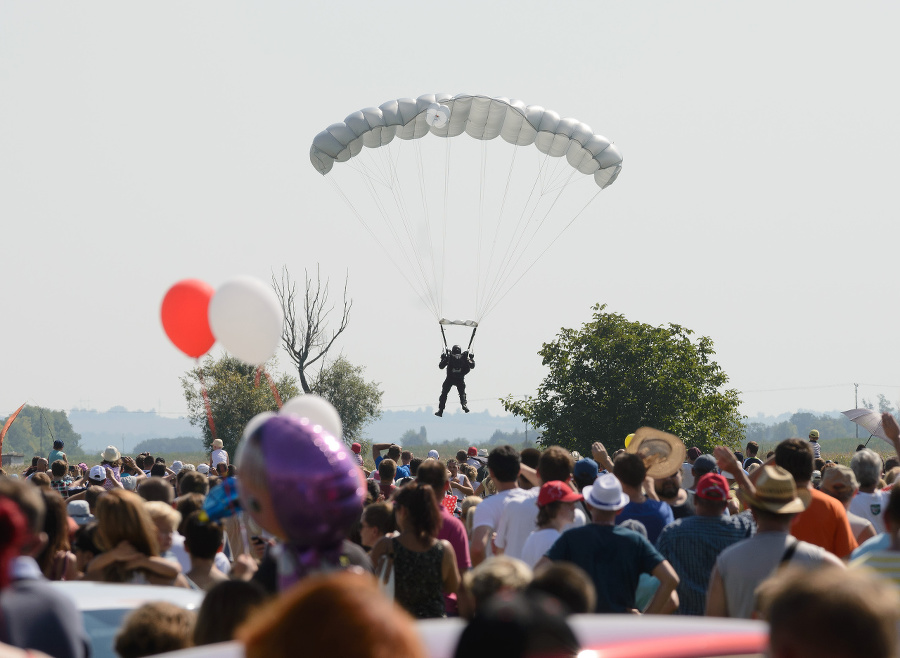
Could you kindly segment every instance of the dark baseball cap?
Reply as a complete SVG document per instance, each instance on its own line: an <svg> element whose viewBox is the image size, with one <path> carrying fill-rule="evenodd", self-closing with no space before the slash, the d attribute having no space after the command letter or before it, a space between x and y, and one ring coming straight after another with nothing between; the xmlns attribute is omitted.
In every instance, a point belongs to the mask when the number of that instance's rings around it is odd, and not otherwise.
<svg viewBox="0 0 900 658"><path fill-rule="evenodd" d="M693 473L697 479L698 478L707 473L718 473L717 463L714 457L708 454L702 454L694 461L692 468Z"/></svg>

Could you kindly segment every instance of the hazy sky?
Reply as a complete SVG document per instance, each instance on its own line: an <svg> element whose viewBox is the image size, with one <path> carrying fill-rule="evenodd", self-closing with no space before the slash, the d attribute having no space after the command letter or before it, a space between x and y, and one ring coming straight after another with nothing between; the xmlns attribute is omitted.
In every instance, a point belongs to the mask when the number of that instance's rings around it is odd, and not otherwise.
<svg viewBox="0 0 900 658"><path fill-rule="evenodd" d="M896 356L897 182L900 177L897 74L899 5L893 2L454 2L450 3L276 2L7 2L0 3L0 212L5 246L0 268L4 314L0 416L26 401L55 408L123 406L178 414L185 409L178 377L192 365L164 336L159 319L160 300L172 283L191 276L216 286L239 273L267 279L285 263L296 275L320 265L337 302L346 273L354 309L340 348L384 388L386 409L435 405L442 377L435 366L442 342L434 320L308 160L309 145L319 131L358 109L400 97L463 92L522 99L580 119L615 142L624 156L624 171L489 317L477 334L478 366L468 380L472 408L500 412L499 396L532 394L544 373L536 351L561 328L581 325L598 302L634 321L681 324L713 339L718 358L750 414L852 408L855 381L862 397L900 399Z"/></svg>

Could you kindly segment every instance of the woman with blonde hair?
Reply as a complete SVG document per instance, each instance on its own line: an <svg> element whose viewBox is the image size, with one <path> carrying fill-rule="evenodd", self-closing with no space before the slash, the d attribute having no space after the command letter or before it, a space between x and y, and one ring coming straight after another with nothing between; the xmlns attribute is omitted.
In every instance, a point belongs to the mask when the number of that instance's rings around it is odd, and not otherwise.
<svg viewBox="0 0 900 658"><path fill-rule="evenodd" d="M472 526L475 508L484 500L479 496L471 495L464 498L461 504L461 519L465 526L468 536L471 537L473 530Z"/></svg>
<svg viewBox="0 0 900 658"><path fill-rule="evenodd" d="M96 544L103 553L92 560L85 575L86 579L108 582L126 582L189 587L188 581L180 572L180 564L160 557L156 526L145 508L143 499L138 495L123 489L115 489L98 498L96 507L97 529L95 539Z"/></svg>

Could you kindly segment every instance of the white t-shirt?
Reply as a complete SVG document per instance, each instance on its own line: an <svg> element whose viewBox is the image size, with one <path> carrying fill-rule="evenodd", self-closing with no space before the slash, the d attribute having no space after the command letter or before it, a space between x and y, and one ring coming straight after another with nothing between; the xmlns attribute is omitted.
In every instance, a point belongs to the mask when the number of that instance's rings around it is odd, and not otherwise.
<svg viewBox="0 0 900 658"><path fill-rule="evenodd" d="M540 489L536 487L529 490L524 490L520 497L508 501L504 507L498 524L495 528L497 533L495 541L496 547L504 549L504 554L510 557L521 559L522 550L529 535L537 529L536 520L538 511L537 500Z"/></svg>
<svg viewBox="0 0 900 658"><path fill-rule="evenodd" d="M888 503L889 494L877 489L874 493L865 493L860 491L851 501L849 507L849 511L859 516L872 522L877 533L881 533L885 532L885 528L883 519L883 515Z"/></svg>
<svg viewBox="0 0 900 658"><path fill-rule="evenodd" d="M521 559L533 569L541 558L549 549L561 534L555 527L533 531L528 537L522 550Z"/></svg>
<svg viewBox="0 0 900 658"><path fill-rule="evenodd" d="M507 503L512 500L516 500L526 495L528 492L517 487L515 488L502 491L485 499L475 507L472 526L473 530L483 526L489 527L492 531L496 531L499 526L503 510ZM488 556L492 555L491 543L489 540L487 551Z"/></svg>
<svg viewBox="0 0 900 658"><path fill-rule="evenodd" d="M539 486L525 491L522 497L508 501L502 512L499 525L496 529L497 533L495 543L498 548L503 548L505 555L520 559L526 541L531 533L537 529L536 522L538 511L537 500L540 490ZM586 524L586 518L583 511L576 507L574 521L570 526L577 527Z"/></svg>
<svg viewBox="0 0 900 658"><path fill-rule="evenodd" d="M213 450L211 454L212 468L213 470L218 463L222 462L228 465L228 456L227 452L223 449Z"/></svg>
<svg viewBox="0 0 900 658"><path fill-rule="evenodd" d="M184 543L185 537L176 531L172 536L172 546L170 550L181 566L184 574L188 573L191 569L191 564L190 557L185 548ZM225 554L221 551L216 553L214 561L216 567L226 575L230 573L231 569L231 563Z"/></svg>

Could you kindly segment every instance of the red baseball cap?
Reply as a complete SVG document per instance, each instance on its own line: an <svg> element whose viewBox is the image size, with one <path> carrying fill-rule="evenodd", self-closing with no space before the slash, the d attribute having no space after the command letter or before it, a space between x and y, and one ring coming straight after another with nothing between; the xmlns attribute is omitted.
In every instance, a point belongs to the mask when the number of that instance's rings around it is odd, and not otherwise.
<svg viewBox="0 0 900 658"><path fill-rule="evenodd" d="M552 502L572 502L584 500L582 495L572 490L572 488L562 481L550 481L543 484L540 489L537 503L540 508Z"/></svg>
<svg viewBox="0 0 900 658"><path fill-rule="evenodd" d="M473 446L468 448L467 452L467 456L472 457L473 457L477 456L478 452L477 448Z"/></svg>
<svg viewBox="0 0 900 658"><path fill-rule="evenodd" d="M702 499L714 501L727 501L729 498L729 489L728 484L724 476L714 473L706 473L699 480L696 487L696 495Z"/></svg>

